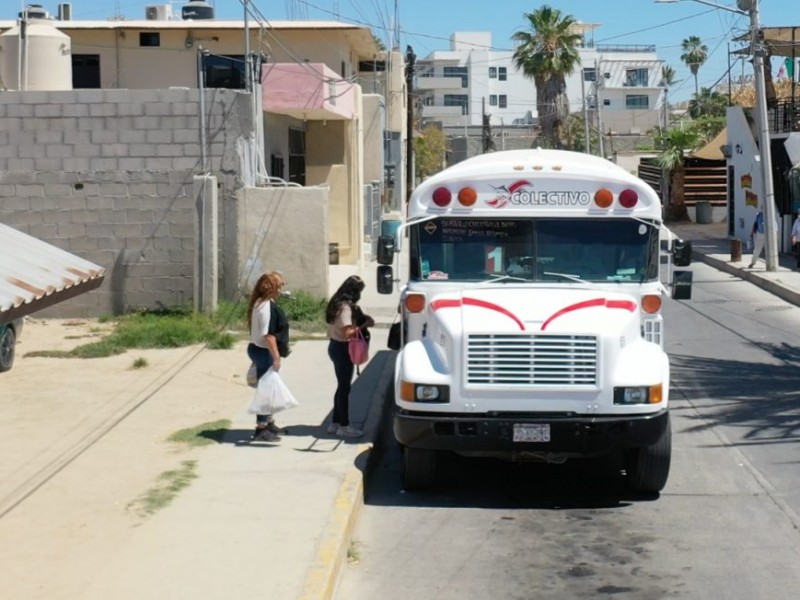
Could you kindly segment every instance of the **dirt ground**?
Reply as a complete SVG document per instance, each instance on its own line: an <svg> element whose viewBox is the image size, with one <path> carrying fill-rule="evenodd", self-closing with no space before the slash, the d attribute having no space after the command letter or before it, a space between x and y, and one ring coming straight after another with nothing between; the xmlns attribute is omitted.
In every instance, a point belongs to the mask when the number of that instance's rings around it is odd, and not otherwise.
<svg viewBox="0 0 800 600"><path fill-rule="evenodd" d="M0 562L0 596L5 599L84 598L98 567L114 550L125 543L144 520L129 506L156 483L159 474L202 456L205 448L186 448L166 440L172 432L240 414L250 393L244 382L245 363L243 342L228 351L205 350L200 346L166 350L131 350L121 355L99 359L70 359L31 357L25 355L36 350L69 349L101 336L106 327L93 320L27 319L18 345L16 363L10 372L0 374ZM147 366L135 370L132 363L142 357Z"/></svg>

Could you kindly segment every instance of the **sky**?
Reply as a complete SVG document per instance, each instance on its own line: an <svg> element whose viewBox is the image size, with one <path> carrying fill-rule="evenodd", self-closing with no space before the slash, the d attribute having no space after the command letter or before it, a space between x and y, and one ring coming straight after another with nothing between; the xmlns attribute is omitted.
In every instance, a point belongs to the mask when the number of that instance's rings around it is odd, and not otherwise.
<svg viewBox="0 0 800 600"><path fill-rule="evenodd" d="M536 2L511 0L205 0L215 7L217 19L243 19L243 2L247 1L253 13L262 15L269 20L335 20L369 26L389 47L399 29L400 49L410 44L418 57L423 58L433 51L449 49L449 36L455 31L490 31L495 49L512 49L510 38L514 32L525 28L524 13L533 11L542 4ZM675 69L677 81L670 90L670 102L688 100L694 92L694 78L680 59L682 40L693 35L698 35L709 49L709 59L700 69L698 79L701 88L727 82L728 60L728 45L735 36L745 33L750 24L747 17L689 0L658 4L653 0L552 0L549 4L579 21L598 25L594 32L594 43L608 45L655 45L659 57ZM103 20L116 16L143 20L146 5L171 3L167 0L71 0L74 20ZM796 8L798 0L760 0L760 19L763 26L800 26L800 13ZM0 0L0 19L15 19L22 4L17 0ZM733 58L732 75L752 74L752 64ZM54 14L59 3L53 0L32 0ZM735 0L718 0L717 4L735 8ZM172 2L173 12L179 14L183 2ZM777 72L779 58L773 60L773 73Z"/></svg>

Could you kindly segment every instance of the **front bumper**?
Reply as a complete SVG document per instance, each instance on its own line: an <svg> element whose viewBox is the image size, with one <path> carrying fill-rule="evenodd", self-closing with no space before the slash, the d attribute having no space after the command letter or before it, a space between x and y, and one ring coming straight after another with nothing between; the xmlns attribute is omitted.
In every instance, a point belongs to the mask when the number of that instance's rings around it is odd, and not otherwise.
<svg viewBox="0 0 800 600"><path fill-rule="evenodd" d="M575 456L590 456L653 444L658 440L668 426L668 409L656 413L641 415L624 415L602 416L546 415L529 413L508 415L445 415L398 410L394 419L394 434L400 444L413 448L481 453L514 452L560 453ZM514 424L550 424L550 442L514 442L512 438Z"/></svg>

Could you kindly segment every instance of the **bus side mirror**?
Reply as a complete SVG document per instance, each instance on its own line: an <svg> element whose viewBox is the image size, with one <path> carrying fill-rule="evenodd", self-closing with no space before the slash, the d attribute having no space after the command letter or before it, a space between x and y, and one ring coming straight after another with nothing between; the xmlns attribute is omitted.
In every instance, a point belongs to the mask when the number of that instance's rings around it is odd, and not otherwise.
<svg viewBox="0 0 800 600"><path fill-rule="evenodd" d="M672 289L672 298L676 300L691 300L691 295L692 281L693 275L692 271L673 271L673 280L671 285Z"/></svg>
<svg viewBox="0 0 800 600"><path fill-rule="evenodd" d="M378 237L377 250L377 262L381 265L390 265L394 262L395 244L394 236L386 235L382 235Z"/></svg>
<svg viewBox="0 0 800 600"><path fill-rule="evenodd" d="M692 245L691 241L681 240L674 240L673 249L673 264L680 267L689 266L691 263Z"/></svg>
<svg viewBox="0 0 800 600"><path fill-rule="evenodd" d="M391 266L382 265L377 267L377 291L381 294L390 294L393 292L394 284L393 271Z"/></svg>

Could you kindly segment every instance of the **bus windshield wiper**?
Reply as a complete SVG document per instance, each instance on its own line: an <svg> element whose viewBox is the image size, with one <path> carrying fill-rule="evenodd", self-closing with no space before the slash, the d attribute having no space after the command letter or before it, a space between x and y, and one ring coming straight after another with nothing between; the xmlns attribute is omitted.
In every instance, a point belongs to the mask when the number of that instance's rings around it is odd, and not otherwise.
<svg viewBox="0 0 800 600"><path fill-rule="evenodd" d="M579 283L594 286L598 285L591 281L583 279L577 275L573 274L569 274L556 272L542 272L543 275L560 277Z"/></svg>
<svg viewBox="0 0 800 600"><path fill-rule="evenodd" d="M505 281L531 282L531 279L528 279L508 274L503 274L497 275L489 279L485 280L480 283L484 284L493 283Z"/></svg>

